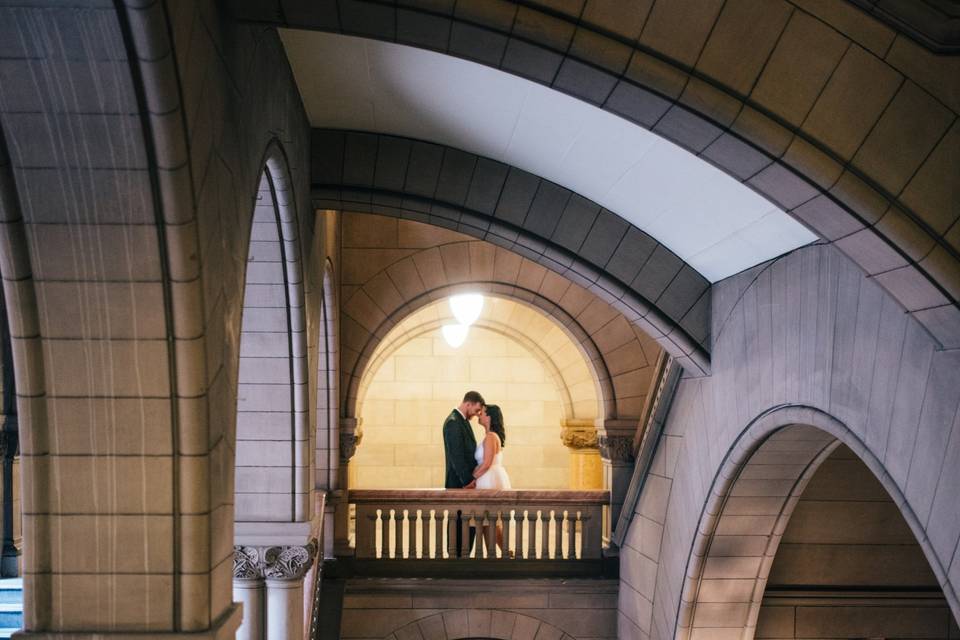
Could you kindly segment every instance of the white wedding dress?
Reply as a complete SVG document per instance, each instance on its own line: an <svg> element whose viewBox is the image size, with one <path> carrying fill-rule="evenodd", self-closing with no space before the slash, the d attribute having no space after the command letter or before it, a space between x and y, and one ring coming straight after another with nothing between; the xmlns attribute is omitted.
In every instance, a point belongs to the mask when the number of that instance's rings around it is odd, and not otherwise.
<svg viewBox="0 0 960 640"><path fill-rule="evenodd" d="M502 449L496 454L490 467L483 475L476 479L476 489L492 489L507 490L511 489L511 482L502 462L503 453ZM484 457L484 441L482 439L475 452L475 458L478 465L483 463Z"/></svg>

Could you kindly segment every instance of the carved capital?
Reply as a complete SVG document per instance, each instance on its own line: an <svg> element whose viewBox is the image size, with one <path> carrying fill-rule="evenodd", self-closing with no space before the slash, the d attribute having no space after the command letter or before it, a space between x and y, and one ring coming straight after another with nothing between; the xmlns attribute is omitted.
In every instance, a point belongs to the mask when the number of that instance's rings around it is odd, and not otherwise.
<svg viewBox="0 0 960 640"><path fill-rule="evenodd" d="M587 426L571 424L563 425L561 433L561 441L567 447L573 449L596 449L598 446L598 435L596 429L592 426Z"/></svg>
<svg viewBox="0 0 960 640"><path fill-rule="evenodd" d="M317 552L317 544L314 540L306 545L278 546L234 546L234 579L258 579L265 578L283 580L300 580L311 567Z"/></svg>
<svg viewBox="0 0 960 640"><path fill-rule="evenodd" d="M340 422L340 432L339 439L340 455L341 461L346 462L350 460L355 455L356 451L362 440L363 433L359 426L363 423L361 418L342 418Z"/></svg>
<svg viewBox="0 0 960 640"><path fill-rule="evenodd" d="M348 434L344 433L340 433L340 454L341 460L345 462L350 460L354 456L363 436L362 432L358 433L352 433Z"/></svg>
<svg viewBox="0 0 960 640"><path fill-rule="evenodd" d="M614 463L632 463L633 459L633 439L628 436L603 434L599 438L599 446L602 457Z"/></svg>

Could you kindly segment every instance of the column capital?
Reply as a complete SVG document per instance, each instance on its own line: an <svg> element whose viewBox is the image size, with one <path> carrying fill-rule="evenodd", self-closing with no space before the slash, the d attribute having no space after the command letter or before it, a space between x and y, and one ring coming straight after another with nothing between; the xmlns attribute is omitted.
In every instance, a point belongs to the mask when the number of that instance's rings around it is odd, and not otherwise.
<svg viewBox="0 0 960 640"><path fill-rule="evenodd" d="M307 545L259 546L234 546L234 565L233 576L235 580L256 580L265 578L273 580L300 580L311 567L317 552L317 540L311 540Z"/></svg>
<svg viewBox="0 0 960 640"><path fill-rule="evenodd" d="M592 420L566 420L562 423L561 436L560 435L563 445L571 449L598 449L598 434L595 426Z"/></svg>
<svg viewBox="0 0 960 640"><path fill-rule="evenodd" d="M362 418L341 418L340 422L339 441L339 450L341 460L345 462L350 460L355 454L357 446L359 446L363 436L361 428L362 422Z"/></svg>
<svg viewBox="0 0 960 640"><path fill-rule="evenodd" d="M630 464L633 460L633 436L601 434L599 437L599 446L602 458L616 464Z"/></svg>

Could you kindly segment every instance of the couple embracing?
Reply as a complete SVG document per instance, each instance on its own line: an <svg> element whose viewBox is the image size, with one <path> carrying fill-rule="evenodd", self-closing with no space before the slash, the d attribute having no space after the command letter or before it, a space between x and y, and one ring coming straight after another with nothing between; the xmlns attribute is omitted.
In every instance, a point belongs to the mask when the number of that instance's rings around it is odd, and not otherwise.
<svg viewBox="0 0 960 640"><path fill-rule="evenodd" d="M509 477L502 463L502 451L505 441L505 432L502 412L497 405L488 405L477 391L468 391L459 405L450 414L443 424L443 433L446 464L445 488L511 489ZM470 422L473 417L477 417L485 432L483 439L478 446Z"/></svg>

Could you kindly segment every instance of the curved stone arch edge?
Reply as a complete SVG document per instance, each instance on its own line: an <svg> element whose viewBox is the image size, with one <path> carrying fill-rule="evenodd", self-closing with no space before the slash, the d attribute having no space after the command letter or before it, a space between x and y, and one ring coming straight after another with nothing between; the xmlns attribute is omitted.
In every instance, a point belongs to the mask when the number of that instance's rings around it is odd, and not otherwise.
<svg viewBox="0 0 960 640"><path fill-rule="evenodd" d="M269 190L276 227L276 238L281 256L286 317L287 349L290 358L291 442L311 442L314 436L310 432L309 347L303 258L300 240L300 218L287 155L282 142L273 136L266 144L251 193L257 194L265 182ZM290 480L293 522L309 519L310 505L299 504L296 496L309 494L312 489L309 474L300 476L299 481L305 486L297 486L298 474L292 473ZM254 197L251 202L243 278L244 285L240 292L242 309L246 308L247 271L257 199ZM311 446L294 446L300 457L292 462L295 467L310 468ZM239 371L240 357L237 353L235 379L238 385L243 383Z"/></svg>
<svg viewBox="0 0 960 640"><path fill-rule="evenodd" d="M470 326L481 328L518 342L538 360L545 367L561 398L562 414L562 419L593 419L593 417L584 417L573 414L573 403L569 388L565 383L559 369L551 356L545 352L527 336L502 323L479 320ZM443 320L434 320L420 324L409 332L399 335L382 349L378 348L365 370L358 387L356 407L363 406L372 376L384 362L407 342L423 336L442 327Z"/></svg>
<svg viewBox="0 0 960 640"><path fill-rule="evenodd" d="M486 293L521 303L542 314L562 331L578 349L592 376L597 392L599 417L615 419L615 395L612 380L600 350L579 323L562 309L539 294L515 285L509 285L494 281L475 281L449 284L423 293L407 301L388 316L375 331L371 332L353 368L350 372L346 398L343 409L345 418L356 419L359 387L376 354L378 347L388 338L391 331L406 318L432 303L459 291L477 291L479 287ZM534 301L541 301L550 306L541 308ZM583 335L582 339L569 327L574 327Z"/></svg>
<svg viewBox="0 0 960 640"><path fill-rule="evenodd" d="M339 436L341 415L340 408L340 372L339 324L338 291L335 267L329 255L324 262L320 296L321 320L317 342L318 352L317 366L318 372L317 384L324 383L326 407L319 407L320 396L318 390L317 403L317 429L326 426L328 451L325 487L320 486L321 479L318 468L315 480L317 490L336 490L338 485ZM320 417L321 412L325 414L325 419ZM321 374L326 378L321 381Z"/></svg>
<svg viewBox="0 0 960 640"><path fill-rule="evenodd" d="M629 322L652 337L692 375L705 376L710 374L710 354L707 346L711 341L707 334L703 346L680 324L670 318L656 306L602 269L588 263L569 250L498 218L455 205L431 208L429 200L407 194L343 187L344 192L370 194L371 201L347 200L343 198L331 200L315 187L312 199L314 209L331 209L399 218L459 232L494 245L532 261L566 278L600 298L625 316ZM702 304L708 304L712 289L710 284L685 313L684 318ZM423 210L413 210L408 207L417 200L422 201ZM403 206L394 204L403 199ZM535 247L544 248L541 253Z"/></svg>
<svg viewBox="0 0 960 640"><path fill-rule="evenodd" d="M817 407L803 404L784 404L771 407L755 416L741 432L729 448L723 461L715 475L697 521L698 525L688 552L683 586L674 623L676 638L682 638L681 632L690 632L697 601L697 593L708 555L706 553L722 514L724 505L742 469L762 445L779 432L792 426L810 426L823 432L835 440L816 455L803 471L795 483L785 508L778 517L778 531L782 532L806 483L833 449L841 444L846 445L862 461L881 484L903 516L940 585L954 617L960 619L960 600L940 559L936 556L921 522L907 502L906 498L883 464L866 445L845 423ZM761 574L756 580L765 582L772 565L772 560L761 565Z"/></svg>
<svg viewBox="0 0 960 640"><path fill-rule="evenodd" d="M556 626L529 615L516 611L494 608L489 609L479 608L459 609L428 613L422 617L396 628L389 634L383 640L402 640L414 637L431 637L435 640L471 640L479 638L494 640L522 640L537 636L541 628L547 629L543 636L560 640L573 640L571 636ZM476 633L470 632L470 614L481 615L486 613L490 614L490 623L486 631L480 630ZM492 618L494 614L500 614L507 617L514 616L514 621L510 628L510 635L501 632L500 628L494 629ZM459 621L466 624L467 632L464 636L449 629L454 625L447 623L447 617L462 616L467 619ZM433 620L439 620L438 630L442 630L443 636L428 635L422 633L420 625ZM516 634L517 624L520 620L527 621L523 626L523 634ZM407 629L411 632L404 633Z"/></svg>
<svg viewBox="0 0 960 640"><path fill-rule="evenodd" d="M955 309L960 303L930 269L909 255L910 238L892 238L878 228L871 215L879 219L893 205L954 260L960 260L960 255L925 220L893 194L846 161L835 151L763 106L700 71L686 66L659 51L581 22L559 11L538 7L537 11L552 19L566 22L588 31L596 38L605 39L647 56L687 77L685 87L693 80L739 104L741 112L747 109L766 119L800 142L812 153L820 154L821 158L794 158L794 164L788 163L785 150L775 157L765 146L764 142L776 144L775 138L752 140L733 126L720 121L707 105L697 109L696 98L686 97L685 90L676 96L667 95L662 88L628 77L626 70L614 72L595 61L587 60L570 50L554 50L548 43L521 36L493 24L485 24L478 16L471 19L405 7L441 19L482 29L568 59L600 76L614 79L610 94L622 84L649 94L667 105L663 114L652 123L641 122L631 115L606 106L609 97L600 104L570 89L564 89L540 79L470 56L465 53L445 50L441 54L457 57L533 81L603 109L667 138L779 205L790 215L819 236L831 242L829 230L818 231L798 213L801 208L820 197L825 197L831 205L844 213L857 227L856 231L871 229L880 241L904 260L904 265L893 270L909 267ZM767 162L763 167L748 176L739 176L730 168L705 156L708 146L725 136L748 148ZM695 119L718 132L702 149L696 149L679 134L672 135L659 125L674 110L685 115L674 116L673 120ZM275 23L288 28L336 33L430 50L419 43L377 33L375 28L357 31L327 24L293 24L284 20ZM872 191L888 204L880 210L864 214L834 191L844 177L857 182L856 189ZM800 202L786 201L790 194L777 198L778 189L788 192L796 189L798 182L815 193ZM836 178L831 180L818 172L818 161L839 167ZM943 306L907 309L911 315L943 308ZM942 105L943 101L921 86L922 90ZM253 21L271 22L260 16ZM843 37L854 43L854 39L844 33ZM771 173L765 184L763 173ZM797 8L817 20L821 19ZM778 187L771 183L785 182ZM937 343L944 342L938 334ZM674 127L684 128L674 121Z"/></svg>

